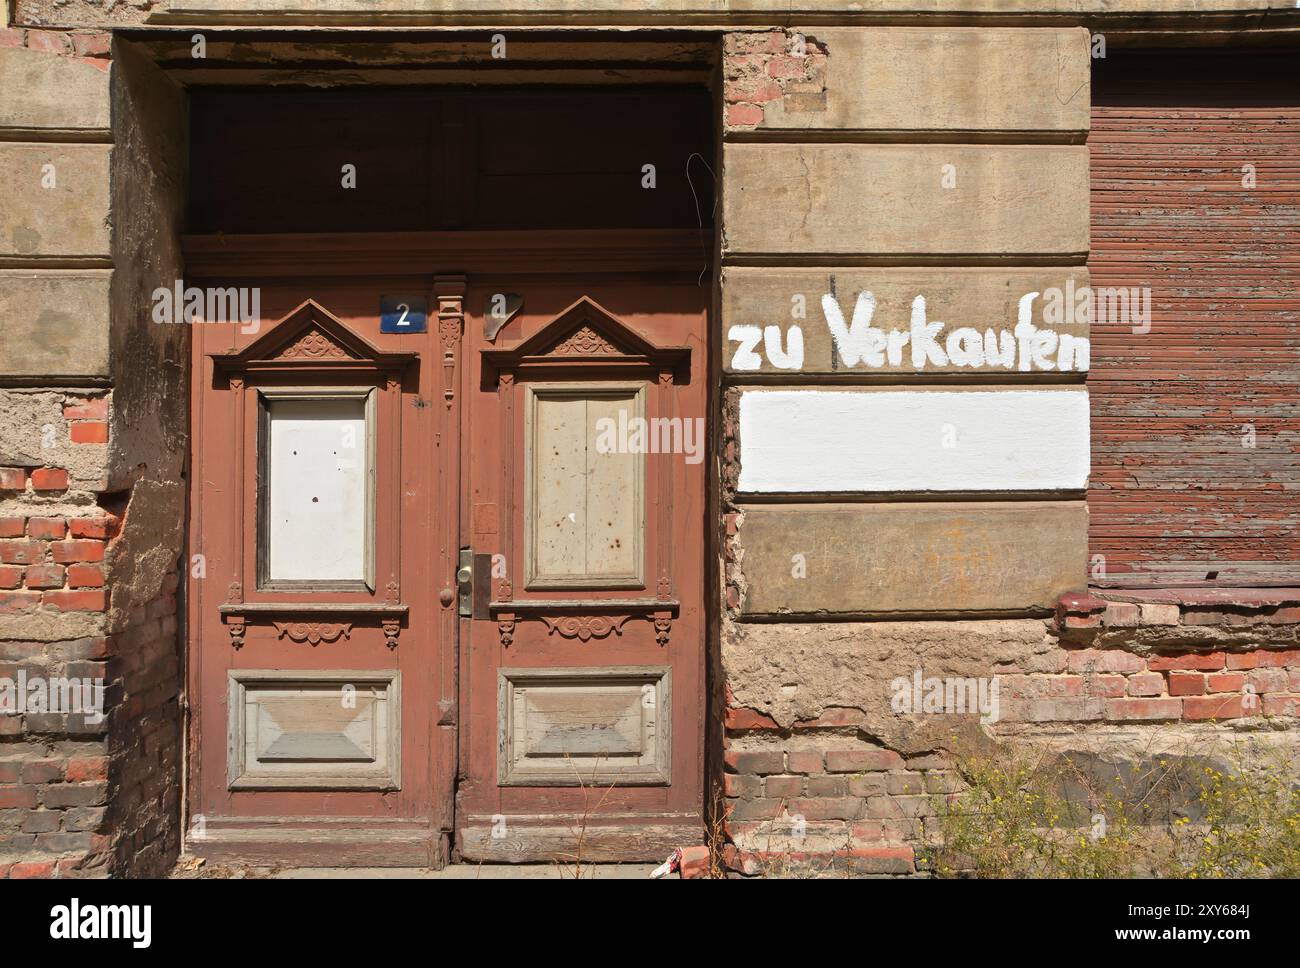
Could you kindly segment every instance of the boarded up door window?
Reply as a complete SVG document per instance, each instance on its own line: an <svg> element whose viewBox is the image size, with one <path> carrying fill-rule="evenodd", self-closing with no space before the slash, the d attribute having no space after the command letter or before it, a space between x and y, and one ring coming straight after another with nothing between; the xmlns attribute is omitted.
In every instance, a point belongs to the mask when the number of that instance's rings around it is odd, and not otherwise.
<svg viewBox="0 0 1300 968"><path fill-rule="evenodd" d="M1104 585L1292 585L1300 578L1300 517L1296 513L1295 481L1300 480L1300 367L1300 214L1297 160L1300 156L1300 81L1294 53L1137 50L1096 61L1091 131L1092 227L1091 283L1096 301L1142 306L1138 314L1094 312L1092 322L1092 473L1089 500L1093 583Z"/></svg>
<svg viewBox="0 0 1300 968"><path fill-rule="evenodd" d="M264 585L288 582L371 584L372 433L367 396L364 391L342 396L307 398L291 396L267 400L264 419L263 490Z"/></svg>
<svg viewBox="0 0 1300 968"><path fill-rule="evenodd" d="M644 424L644 389L639 385L604 385L598 386L529 386L525 436L526 495L525 508L528 587L643 587L643 504L644 448L637 445L635 430Z"/></svg>

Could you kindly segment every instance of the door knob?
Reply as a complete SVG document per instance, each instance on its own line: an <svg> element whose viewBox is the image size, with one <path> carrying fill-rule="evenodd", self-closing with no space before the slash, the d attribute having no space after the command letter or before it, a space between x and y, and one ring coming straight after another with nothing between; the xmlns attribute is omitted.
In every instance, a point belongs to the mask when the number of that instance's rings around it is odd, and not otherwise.
<svg viewBox="0 0 1300 968"><path fill-rule="evenodd" d="M473 562L473 553L471 549L461 549L459 555L459 566L456 573L456 580L458 587L458 613L460 617L472 617L474 573Z"/></svg>

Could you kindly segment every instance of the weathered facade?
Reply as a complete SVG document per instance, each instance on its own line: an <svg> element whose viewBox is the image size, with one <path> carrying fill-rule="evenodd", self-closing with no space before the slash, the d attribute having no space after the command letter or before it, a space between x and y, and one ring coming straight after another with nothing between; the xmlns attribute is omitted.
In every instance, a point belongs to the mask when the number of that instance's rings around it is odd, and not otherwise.
<svg viewBox="0 0 1300 968"><path fill-rule="evenodd" d="M1283 0L879 0L869 3L483 3L11 0L0 42L0 703L0 877L161 875L183 850L231 861L392 866L583 857L651 860L710 840L733 873L761 874L775 858L823 858L864 874L912 875L940 798L959 792L963 750L1036 744L1112 763L1216 756L1235 742L1294 763L1300 753L1299 290L1300 286L1300 11ZM922 703L923 683L961 681L993 701L975 710Z"/></svg>

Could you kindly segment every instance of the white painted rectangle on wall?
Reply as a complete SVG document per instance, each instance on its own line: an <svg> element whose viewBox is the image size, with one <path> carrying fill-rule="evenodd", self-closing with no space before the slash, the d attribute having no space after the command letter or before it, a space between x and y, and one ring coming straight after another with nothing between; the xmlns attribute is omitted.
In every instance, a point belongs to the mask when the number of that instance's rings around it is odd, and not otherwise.
<svg viewBox="0 0 1300 968"><path fill-rule="evenodd" d="M1072 389L922 390L748 390L740 395L740 490L745 493L1076 490L1086 487L1090 462L1088 391Z"/></svg>

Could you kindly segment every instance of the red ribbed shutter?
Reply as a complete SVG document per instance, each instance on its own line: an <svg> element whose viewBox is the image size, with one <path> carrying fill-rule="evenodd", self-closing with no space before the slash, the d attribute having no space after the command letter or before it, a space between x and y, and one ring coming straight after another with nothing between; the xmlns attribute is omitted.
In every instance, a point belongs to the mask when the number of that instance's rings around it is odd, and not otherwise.
<svg viewBox="0 0 1300 968"><path fill-rule="evenodd" d="M1091 136L1092 287L1151 287L1150 332L1134 332L1133 324L1093 320L1090 388L1092 404L1091 553L1104 556L1104 575L1094 572L1094 583L1105 585L1203 584L1268 585L1300 583L1300 56L1259 50L1233 55L1198 52L1112 51L1111 60L1095 62ZM1242 182L1254 166L1254 188Z"/></svg>

